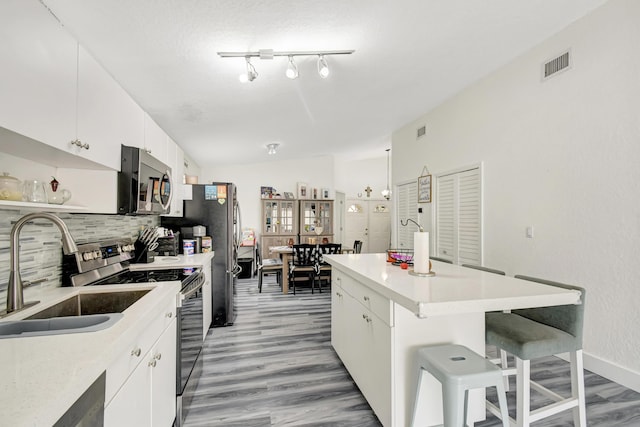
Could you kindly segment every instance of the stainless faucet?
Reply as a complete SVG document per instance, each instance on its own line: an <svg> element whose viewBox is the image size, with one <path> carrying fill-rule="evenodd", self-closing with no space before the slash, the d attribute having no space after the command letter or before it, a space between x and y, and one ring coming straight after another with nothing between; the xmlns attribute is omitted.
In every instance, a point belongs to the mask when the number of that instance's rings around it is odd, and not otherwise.
<svg viewBox="0 0 640 427"><path fill-rule="evenodd" d="M78 249L66 225L58 216L49 213L38 212L25 215L16 222L12 228L10 235L10 260L11 266L7 291L7 301L6 314L25 308L23 296L23 284L20 276L19 263L19 239L20 231L27 222L34 219L47 219L53 222L59 229L62 235L63 250L65 254L70 254L77 253ZM39 301L27 303L26 307L32 305Z"/></svg>

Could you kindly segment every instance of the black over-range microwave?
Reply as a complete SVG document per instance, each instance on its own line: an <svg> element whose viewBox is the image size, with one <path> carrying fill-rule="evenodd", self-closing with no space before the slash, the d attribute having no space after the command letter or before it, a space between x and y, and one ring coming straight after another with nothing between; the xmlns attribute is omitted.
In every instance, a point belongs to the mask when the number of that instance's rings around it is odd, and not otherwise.
<svg viewBox="0 0 640 427"><path fill-rule="evenodd" d="M118 174L118 214L161 214L169 212L173 188L170 168L144 150L139 148L122 145L121 156L121 170Z"/></svg>

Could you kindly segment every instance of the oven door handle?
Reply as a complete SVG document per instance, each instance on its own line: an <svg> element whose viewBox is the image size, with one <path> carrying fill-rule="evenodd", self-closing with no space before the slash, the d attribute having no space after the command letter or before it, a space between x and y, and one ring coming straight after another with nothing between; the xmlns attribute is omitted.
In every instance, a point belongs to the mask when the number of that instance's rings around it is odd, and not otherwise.
<svg viewBox="0 0 640 427"><path fill-rule="evenodd" d="M181 294L181 301L190 297L203 287L204 283L204 277L203 277L197 281L201 282L196 286L192 288L188 289L190 290L183 294Z"/></svg>

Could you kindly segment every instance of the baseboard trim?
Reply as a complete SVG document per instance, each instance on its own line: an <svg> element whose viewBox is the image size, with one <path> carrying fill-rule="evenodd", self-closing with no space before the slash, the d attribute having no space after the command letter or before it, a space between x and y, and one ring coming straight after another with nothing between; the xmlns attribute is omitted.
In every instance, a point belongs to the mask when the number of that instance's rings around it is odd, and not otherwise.
<svg viewBox="0 0 640 427"><path fill-rule="evenodd" d="M584 368L592 372L633 390L640 393L640 373L621 366L615 363L592 355L587 353L583 353L584 364ZM564 360L569 361L568 354L557 355Z"/></svg>

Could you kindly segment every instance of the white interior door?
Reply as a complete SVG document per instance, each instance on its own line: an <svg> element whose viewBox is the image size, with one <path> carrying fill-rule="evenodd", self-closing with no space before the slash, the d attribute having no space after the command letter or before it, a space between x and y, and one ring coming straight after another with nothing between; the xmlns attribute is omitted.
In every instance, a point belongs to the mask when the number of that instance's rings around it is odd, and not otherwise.
<svg viewBox="0 0 640 427"><path fill-rule="evenodd" d="M361 253L379 253L384 252L389 248L391 228L391 212L390 203L385 200L374 200L348 199L346 204L345 229L345 246L352 246L355 240L363 241Z"/></svg>

